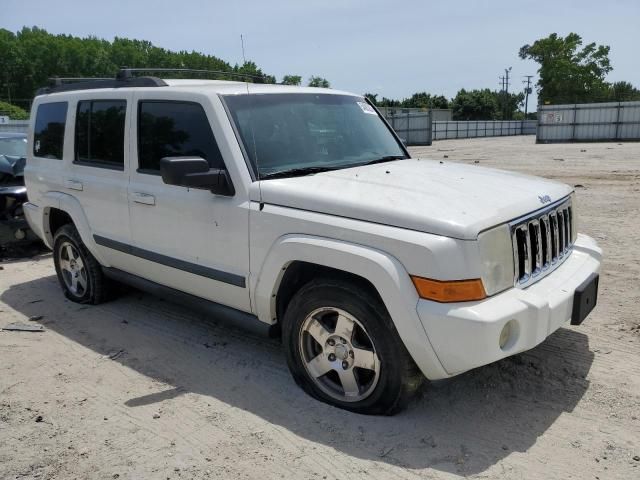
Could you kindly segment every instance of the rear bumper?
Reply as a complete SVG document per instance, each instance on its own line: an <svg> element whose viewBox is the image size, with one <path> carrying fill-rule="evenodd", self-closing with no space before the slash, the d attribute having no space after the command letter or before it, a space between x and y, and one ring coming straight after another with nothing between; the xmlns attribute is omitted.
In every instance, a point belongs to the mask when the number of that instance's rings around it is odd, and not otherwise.
<svg viewBox="0 0 640 480"><path fill-rule="evenodd" d="M43 217L44 212L42 208L34 204L26 201L23 205L23 211L26 219L31 229L35 234L38 237L50 248L52 247L48 242L43 230L43 224L44 226Z"/></svg>
<svg viewBox="0 0 640 480"><path fill-rule="evenodd" d="M574 292L591 274L599 272L602 252L593 239L584 235L579 235L569 258L551 274L525 289L512 288L483 301L448 304L420 300L417 306L418 314L432 346L446 373L452 376L468 370L535 347L560 327L571 322ZM511 322L511 336L502 349L499 344L500 333L507 322Z"/></svg>

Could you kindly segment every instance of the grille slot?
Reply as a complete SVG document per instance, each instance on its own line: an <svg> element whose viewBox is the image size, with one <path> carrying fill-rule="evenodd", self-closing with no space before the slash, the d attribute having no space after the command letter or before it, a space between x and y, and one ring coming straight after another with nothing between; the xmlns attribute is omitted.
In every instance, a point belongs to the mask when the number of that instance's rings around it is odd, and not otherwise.
<svg viewBox="0 0 640 480"><path fill-rule="evenodd" d="M514 284L521 287L526 286L538 280L561 264L568 256L573 245L571 240L573 236L572 225L572 212L570 198L511 223L512 238L514 261Z"/></svg>

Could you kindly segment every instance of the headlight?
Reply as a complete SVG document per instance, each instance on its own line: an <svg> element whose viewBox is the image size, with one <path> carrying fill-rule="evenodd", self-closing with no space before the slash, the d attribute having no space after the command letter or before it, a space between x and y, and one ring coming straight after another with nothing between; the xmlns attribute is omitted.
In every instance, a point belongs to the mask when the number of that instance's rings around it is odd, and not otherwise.
<svg viewBox="0 0 640 480"><path fill-rule="evenodd" d="M509 226L505 224L481 233L478 238L478 243L479 251L482 267L482 280L487 295L493 295L513 286L514 280L514 265L512 241Z"/></svg>

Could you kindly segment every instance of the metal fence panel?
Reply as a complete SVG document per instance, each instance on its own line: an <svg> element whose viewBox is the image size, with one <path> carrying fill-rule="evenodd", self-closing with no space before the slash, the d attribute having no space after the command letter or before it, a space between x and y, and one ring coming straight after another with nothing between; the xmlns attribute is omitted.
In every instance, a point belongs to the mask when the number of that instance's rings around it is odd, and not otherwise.
<svg viewBox="0 0 640 480"><path fill-rule="evenodd" d="M387 120L398 135L404 140L407 145L431 145L432 138L431 135L431 112L424 112L426 113L412 114L394 115L387 117Z"/></svg>
<svg viewBox="0 0 640 480"><path fill-rule="evenodd" d="M433 121L432 140L438 140L464 138L471 138L501 136L514 135L531 135L536 133L536 120L514 121L501 121L483 120L481 121L449 121L445 122Z"/></svg>
<svg viewBox="0 0 640 480"><path fill-rule="evenodd" d="M28 120L8 120L0 122L0 132L21 133L27 133L29 122Z"/></svg>
<svg viewBox="0 0 640 480"><path fill-rule="evenodd" d="M538 119L537 142L542 143L617 141L625 140L632 141L640 141L640 102L615 102L584 104L546 105L538 107Z"/></svg>

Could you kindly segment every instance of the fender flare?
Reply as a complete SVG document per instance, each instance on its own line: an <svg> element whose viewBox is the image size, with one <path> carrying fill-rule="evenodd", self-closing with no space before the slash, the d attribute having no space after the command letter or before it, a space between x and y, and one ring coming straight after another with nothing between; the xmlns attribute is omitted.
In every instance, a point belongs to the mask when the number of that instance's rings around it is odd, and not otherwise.
<svg viewBox="0 0 640 480"><path fill-rule="evenodd" d="M108 267L110 266L100 253L93 238L87 217L80 203L74 196L61 192L52 191L47 193L42 196L43 220L42 230L45 244L51 249L53 249L53 232L50 231L49 215L52 208L56 208L65 212L70 216L84 244L101 265Z"/></svg>
<svg viewBox="0 0 640 480"><path fill-rule="evenodd" d="M373 284L384 303L404 344L416 363L427 378L440 378L447 376L432 347L425 330L417 313L418 295L409 275L402 264L394 257L382 251L361 245L323 237L291 234L278 238L269 251L252 288L254 294L255 312L260 320L269 323L274 323L276 315L276 296L284 273L289 265L297 260L341 270L367 279Z"/></svg>

